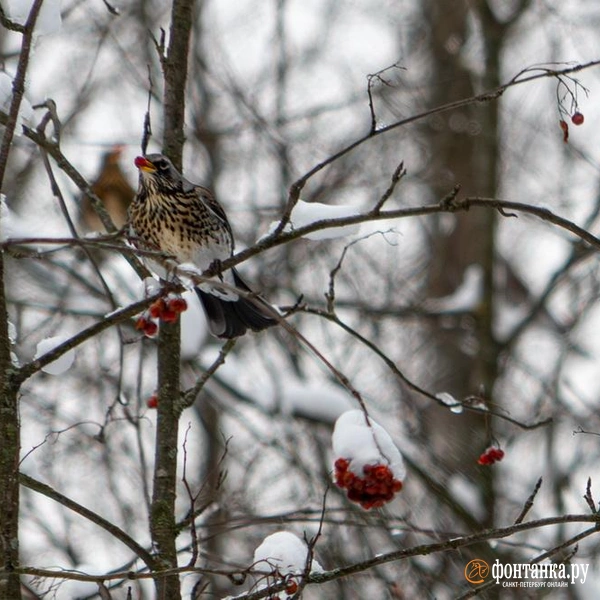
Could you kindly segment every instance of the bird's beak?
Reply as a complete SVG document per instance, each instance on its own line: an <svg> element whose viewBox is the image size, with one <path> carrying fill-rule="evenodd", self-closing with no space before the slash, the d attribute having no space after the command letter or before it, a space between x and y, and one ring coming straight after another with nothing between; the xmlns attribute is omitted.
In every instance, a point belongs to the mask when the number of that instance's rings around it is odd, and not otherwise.
<svg viewBox="0 0 600 600"><path fill-rule="evenodd" d="M149 160L142 156L137 156L134 161L135 166L142 171L150 173L156 172L156 167Z"/></svg>

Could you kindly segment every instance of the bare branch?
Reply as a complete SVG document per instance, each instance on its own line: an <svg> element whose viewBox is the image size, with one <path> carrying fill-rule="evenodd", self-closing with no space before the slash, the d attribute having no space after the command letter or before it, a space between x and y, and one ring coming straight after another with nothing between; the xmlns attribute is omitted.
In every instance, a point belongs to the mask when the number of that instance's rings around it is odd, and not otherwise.
<svg viewBox="0 0 600 600"><path fill-rule="evenodd" d="M542 485L542 477L540 477L537 482L532 492L526 501L521 511L515 520L515 524L521 523L524 519L533 506L535 498Z"/></svg>
<svg viewBox="0 0 600 600"><path fill-rule="evenodd" d="M594 501L591 490L592 481L590 476L587 481L586 491L583 497L591 510L592 514L597 514L598 510Z"/></svg>
<svg viewBox="0 0 600 600"><path fill-rule="evenodd" d="M155 559L149 552L142 547L126 533L118 527L97 514L62 494L51 487L23 473L19 473L19 480L22 485L45 496L54 500L63 506L82 516L108 532L128 547L145 563L148 568L153 568L155 565Z"/></svg>

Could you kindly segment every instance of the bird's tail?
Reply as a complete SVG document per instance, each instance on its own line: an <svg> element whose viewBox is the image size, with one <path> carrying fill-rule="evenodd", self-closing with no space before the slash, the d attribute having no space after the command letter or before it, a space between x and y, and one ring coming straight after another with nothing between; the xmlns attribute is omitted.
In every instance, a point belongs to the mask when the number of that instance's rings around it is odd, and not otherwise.
<svg viewBox="0 0 600 600"><path fill-rule="evenodd" d="M248 329L259 331L275 325L278 321L273 315L274 308L261 298L255 295L252 299L238 296L236 300L228 300L200 289L196 286L195 290L201 302L208 321L211 333L217 337L226 339L235 338L245 334ZM252 291L239 275L236 270L232 269L235 286L245 292L252 293Z"/></svg>

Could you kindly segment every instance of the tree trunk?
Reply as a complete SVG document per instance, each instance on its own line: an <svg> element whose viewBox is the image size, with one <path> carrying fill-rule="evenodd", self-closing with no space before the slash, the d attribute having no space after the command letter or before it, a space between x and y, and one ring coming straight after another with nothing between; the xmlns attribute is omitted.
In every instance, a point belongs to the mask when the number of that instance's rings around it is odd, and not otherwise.
<svg viewBox="0 0 600 600"><path fill-rule="evenodd" d="M156 554L163 568L170 569L178 567L176 542L177 534L175 506L177 485L178 445L178 427L181 410L180 399L180 321L172 324L161 323L158 347L158 369L159 399L158 403L154 479L150 529ZM162 59L164 82L163 121L163 153L168 156L177 168L181 170L184 139L185 96L193 7L193 0L173 0L168 48ZM174 600L181 598L180 579L178 573L156 579L157 599L162 600Z"/></svg>
<svg viewBox="0 0 600 600"><path fill-rule="evenodd" d="M4 257L0 252L0 483L0 570L5 574L0 576L0 600L17 600L21 598L20 580L18 575L12 572L19 566L19 531L18 527L19 507L19 480L18 473L20 454L20 427L18 401L18 386L12 380L13 368L10 353L10 346L4 289Z"/></svg>

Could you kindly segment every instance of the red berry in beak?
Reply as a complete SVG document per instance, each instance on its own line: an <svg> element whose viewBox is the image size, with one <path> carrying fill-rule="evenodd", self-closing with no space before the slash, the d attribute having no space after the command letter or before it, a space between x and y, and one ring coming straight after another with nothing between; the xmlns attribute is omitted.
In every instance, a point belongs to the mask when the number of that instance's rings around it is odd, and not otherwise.
<svg viewBox="0 0 600 600"><path fill-rule="evenodd" d="M134 163L137 168L147 172L155 172L156 170L152 162L151 162L143 156L139 156L135 158Z"/></svg>

